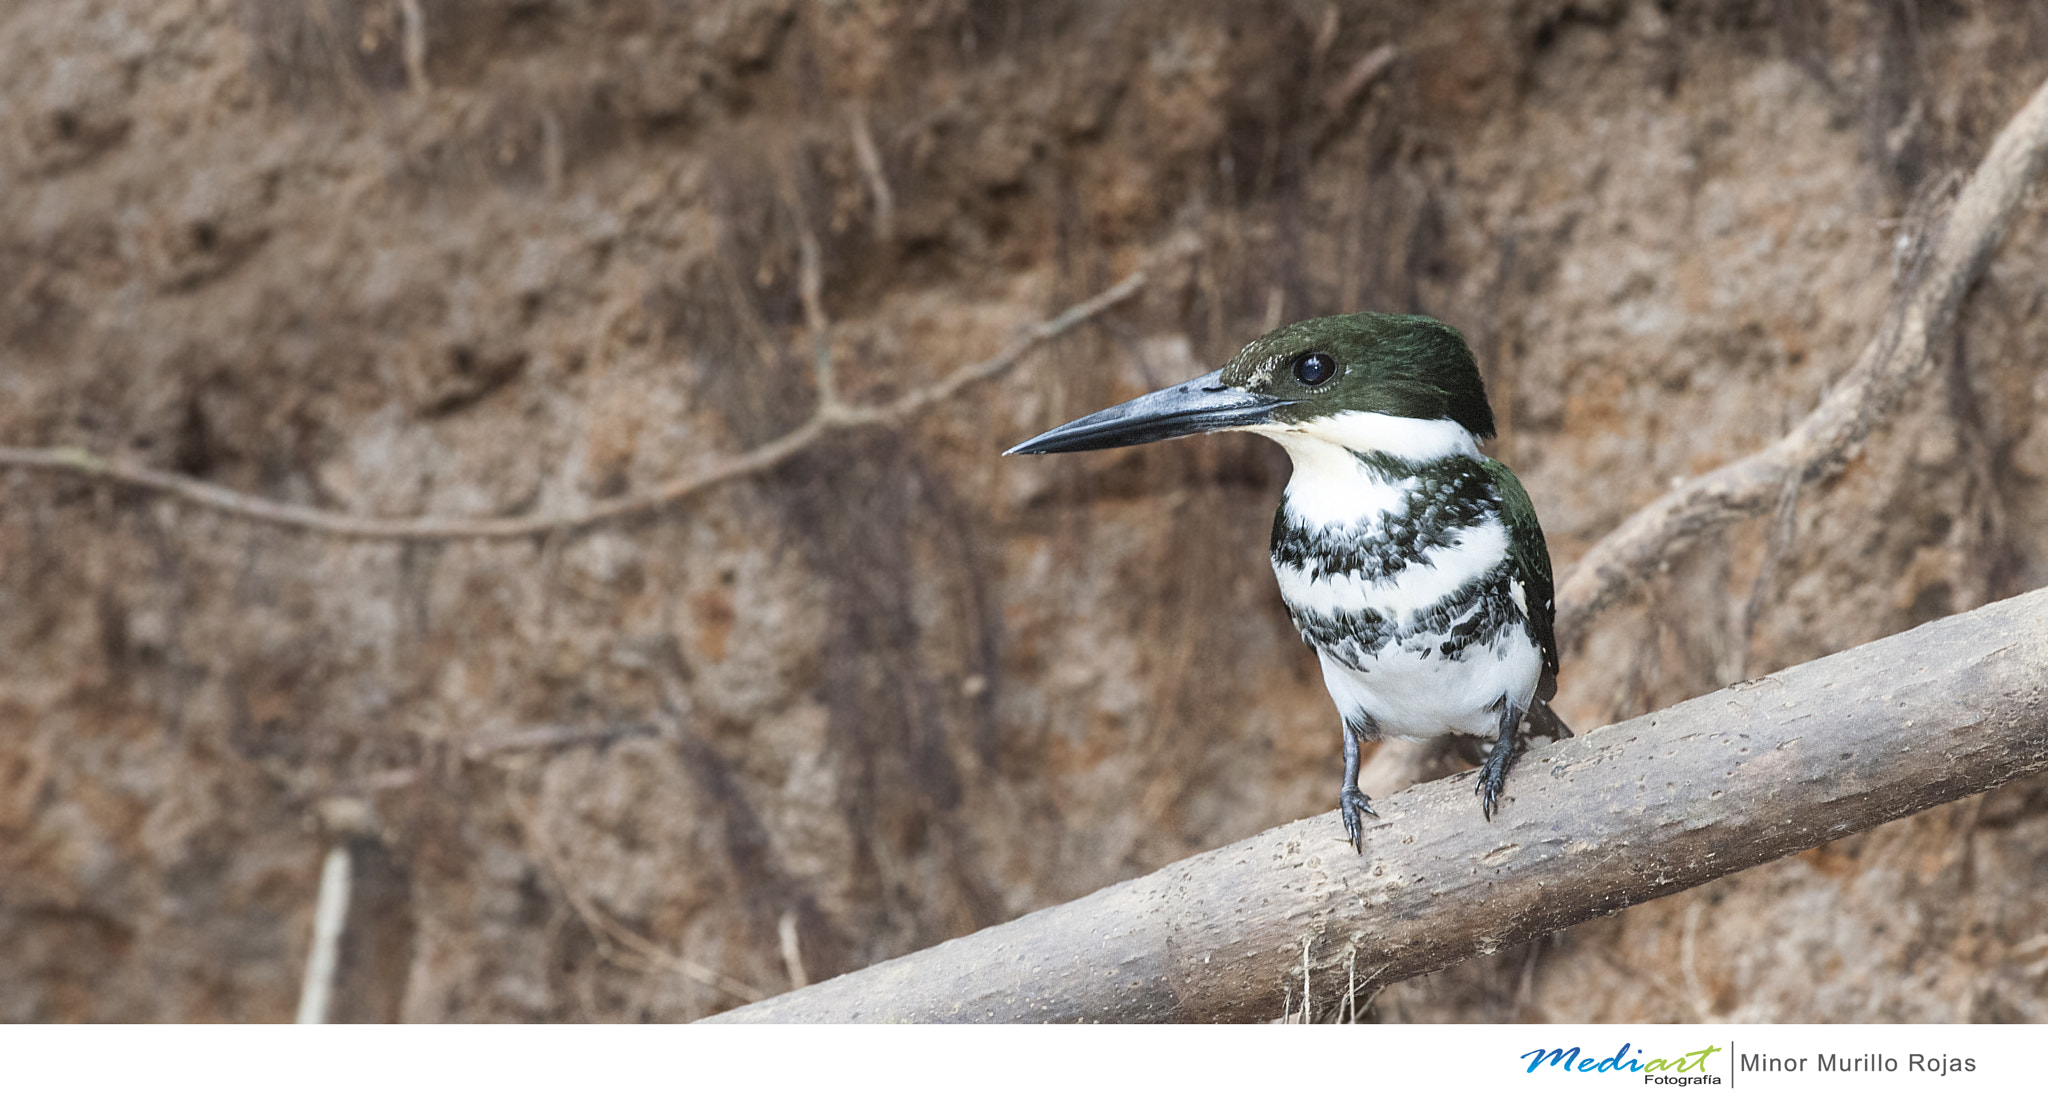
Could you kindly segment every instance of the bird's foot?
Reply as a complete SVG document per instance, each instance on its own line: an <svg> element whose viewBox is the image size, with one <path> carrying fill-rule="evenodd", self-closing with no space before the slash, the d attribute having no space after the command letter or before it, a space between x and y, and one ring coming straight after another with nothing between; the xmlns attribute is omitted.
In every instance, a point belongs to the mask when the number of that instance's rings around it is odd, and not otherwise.
<svg viewBox="0 0 2048 1105"><path fill-rule="evenodd" d="M1371 807L1367 797L1355 784L1343 788L1340 793L1340 811L1350 841L1356 851L1362 854L1362 823L1361 814L1378 818L1377 814Z"/></svg>
<svg viewBox="0 0 2048 1105"><path fill-rule="evenodd" d="M1523 738L1519 728L1525 710L1503 696L1498 736L1489 750L1475 783L1475 792L1480 797L1483 815L1489 822L1493 813L1497 810L1509 768L1521 749Z"/></svg>
<svg viewBox="0 0 2048 1105"><path fill-rule="evenodd" d="M1499 742L1479 770L1474 791L1480 798L1483 816L1490 821L1492 814L1497 810L1509 768L1514 758L1513 742L1504 740Z"/></svg>

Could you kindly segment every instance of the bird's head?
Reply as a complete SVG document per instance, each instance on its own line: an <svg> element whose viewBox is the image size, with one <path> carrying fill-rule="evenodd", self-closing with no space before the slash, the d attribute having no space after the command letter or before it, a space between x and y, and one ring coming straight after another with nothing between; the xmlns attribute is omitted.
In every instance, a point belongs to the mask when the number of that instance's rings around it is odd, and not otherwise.
<svg viewBox="0 0 2048 1105"><path fill-rule="evenodd" d="M1070 422L1011 448L1006 454L1081 451L1137 444L1216 430L1248 430L1287 441L1303 434L1360 451L1380 449L1402 455L1440 452L1453 443L1462 452L1495 429L1475 360L1458 330L1426 316L1362 313L1305 320L1280 327L1251 342L1220 370Z"/></svg>

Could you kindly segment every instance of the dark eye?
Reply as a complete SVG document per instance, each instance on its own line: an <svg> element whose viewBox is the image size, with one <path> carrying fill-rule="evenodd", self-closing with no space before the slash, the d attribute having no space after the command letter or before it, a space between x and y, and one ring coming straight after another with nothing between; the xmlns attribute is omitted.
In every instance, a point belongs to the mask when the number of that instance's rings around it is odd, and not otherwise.
<svg viewBox="0 0 2048 1105"><path fill-rule="evenodd" d="M1337 367L1335 359L1330 355L1319 352L1308 352L1297 356L1291 363L1292 370L1297 379L1305 386L1315 387L1329 380L1335 374Z"/></svg>

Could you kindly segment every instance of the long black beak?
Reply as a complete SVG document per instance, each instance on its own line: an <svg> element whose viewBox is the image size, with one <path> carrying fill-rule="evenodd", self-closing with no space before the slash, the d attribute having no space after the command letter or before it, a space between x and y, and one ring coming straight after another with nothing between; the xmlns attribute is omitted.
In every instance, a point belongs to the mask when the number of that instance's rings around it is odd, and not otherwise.
<svg viewBox="0 0 2048 1105"><path fill-rule="evenodd" d="M1293 402L1223 384L1220 370L1175 386L1159 390L1057 427L1007 450L1004 455L1083 451L1141 444L1192 434L1263 424L1273 412Z"/></svg>

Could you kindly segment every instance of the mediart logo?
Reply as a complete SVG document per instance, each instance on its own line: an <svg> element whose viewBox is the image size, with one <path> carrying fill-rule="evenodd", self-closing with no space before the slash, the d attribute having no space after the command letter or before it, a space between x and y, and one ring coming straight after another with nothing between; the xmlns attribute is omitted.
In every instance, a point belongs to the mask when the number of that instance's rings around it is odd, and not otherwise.
<svg viewBox="0 0 2048 1105"><path fill-rule="evenodd" d="M1647 1084L1684 1085L1720 1085L1721 1077L1705 1072L1708 1057L1724 1049L1709 1046L1671 1058L1641 1058L1642 1050L1626 1043L1611 1057L1582 1057L1580 1047L1539 1049L1524 1053L1519 1057L1529 1061L1526 1073L1534 1073L1547 1064L1551 1068L1576 1073L1640 1073Z"/></svg>

